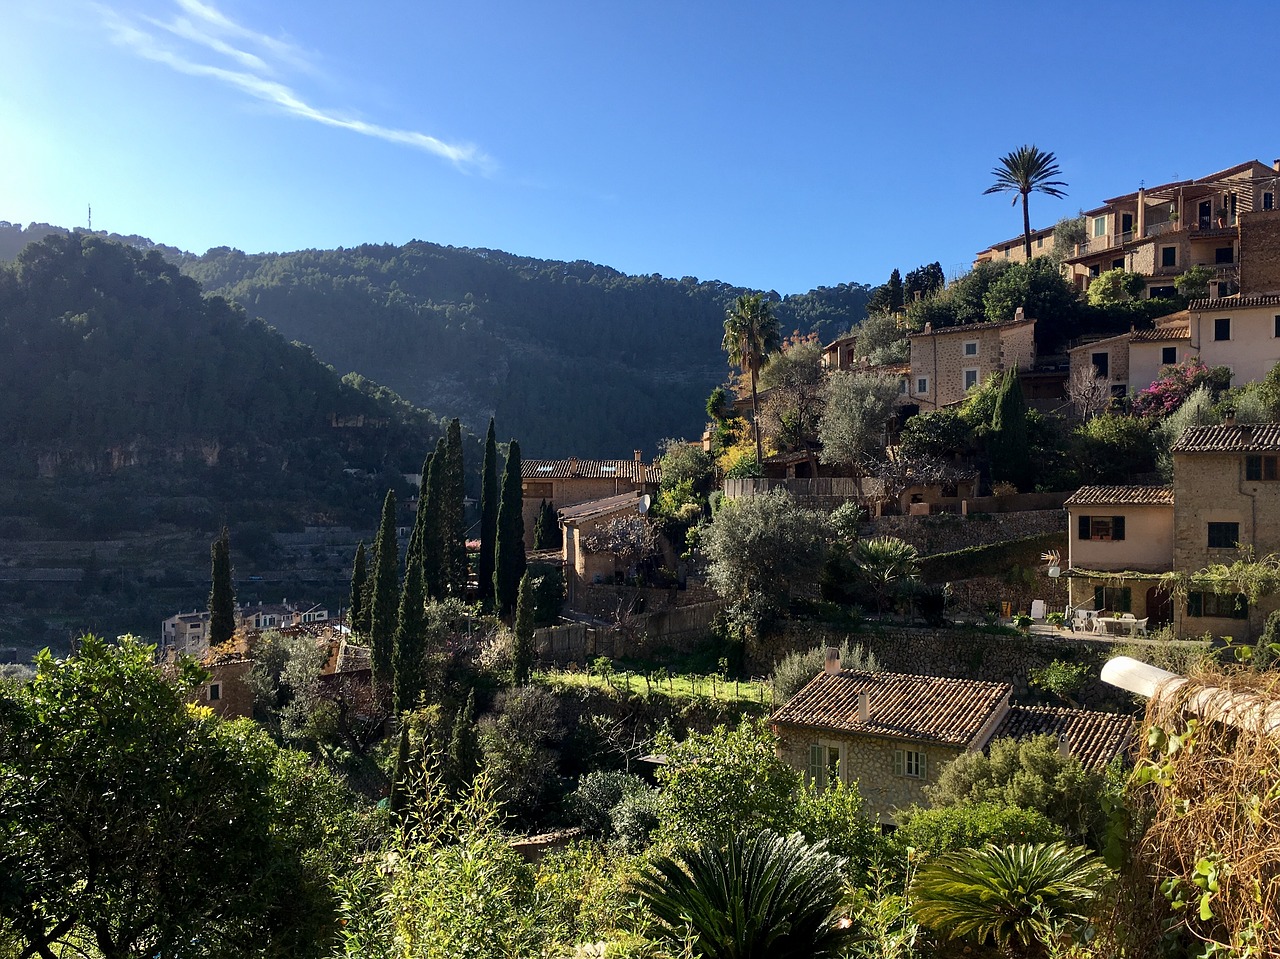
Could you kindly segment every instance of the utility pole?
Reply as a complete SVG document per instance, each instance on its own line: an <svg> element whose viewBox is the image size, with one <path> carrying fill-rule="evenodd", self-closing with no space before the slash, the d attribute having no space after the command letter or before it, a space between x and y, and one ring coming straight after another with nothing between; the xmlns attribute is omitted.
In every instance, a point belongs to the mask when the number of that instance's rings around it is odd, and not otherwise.
<svg viewBox="0 0 1280 959"><path fill-rule="evenodd" d="M92 209L91 202L88 206L88 232L92 233Z"/></svg>

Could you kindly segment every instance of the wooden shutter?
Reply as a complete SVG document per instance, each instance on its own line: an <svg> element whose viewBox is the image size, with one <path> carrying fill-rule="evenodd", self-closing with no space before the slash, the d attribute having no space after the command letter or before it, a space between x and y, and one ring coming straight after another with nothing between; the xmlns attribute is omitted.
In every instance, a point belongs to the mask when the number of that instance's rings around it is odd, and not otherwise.
<svg viewBox="0 0 1280 959"><path fill-rule="evenodd" d="M1112 516L1112 537L1113 541L1125 540L1125 516Z"/></svg>
<svg viewBox="0 0 1280 959"><path fill-rule="evenodd" d="M1090 517L1082 515L1078 519L1078 538L1081 540L1088 540L1090 537Z"/></svg>
<svg viewBox="0 0 1280 959"><path fill-rule="evenodd" d="M820 786L823 784L823 756L824 752L823 747L819 744L815 743L810 745L809 770L809 778L814 782Z"/></svg>
<svg viewBox="0 0 1280 959"><path fill-rule="evenodd" d="M1119 611L1124 612L1131 612L1132 600L1132 591L1130 587L1124 587L1120 590L1119 605Z"/></svg>
<svg viewBox="0 0 1280 959"><path fill-rule="evenodd" d="M1202 616L1202 597L1200 592L1189 592L1187 596L1187 615L1190 617L1198 617Z"/></svg>
<svg viewBox="0 0 1280 959"><path fill-rule="evenodd" d="M902 777L905 773L905 762L904 751L897 748L894 752L894 774Z"/></svg>

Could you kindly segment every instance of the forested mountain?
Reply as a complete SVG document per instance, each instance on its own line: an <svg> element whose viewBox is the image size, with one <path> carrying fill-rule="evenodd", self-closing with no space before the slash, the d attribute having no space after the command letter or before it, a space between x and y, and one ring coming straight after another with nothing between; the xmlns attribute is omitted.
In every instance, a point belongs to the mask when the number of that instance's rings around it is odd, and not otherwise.
<svg viewBox="0 0 1280 959"><path fill-rule="evenodd" d="M14 264L0 268L0 383L0 473L10 478L0 514L16 515L32 504L13 501L21 496L42 500L57 513L73 500L68 479L94 473L112 477L113 497L87 489L84 510L108 512L98 520L68 517L86 533L144 528L168 508L156 498L179 494L204 500L199 508L187 501L174 520L209 524L233 501L238 518L255 512L279 526L327 515L363 515L375 489L366 474L414 472L442 430L435 418L356 375L342 379L314 356L219 297L204 297L197 283L155 251L147 253L88 234L53 234L25 249Z"/></svg>
<svg viewBox="0 0 1280 959"><path fill-rule="evenodd" d="M746 290L719 282L626 275L598 264L531 259L493 250L460 249L416 241L402 246L372 245L349 249L254 255L223 247L183 261L183 270L213 292L229 297L291 338L310 344L321 359L381 381L414 403L462 420L475 431L495 414L505 436L516 436L537 456L617 456L639 447L651 455L663 436L700 436L706 396L729 372L721 347L725 306ZM775 306L783 330L817 331L826 340L861 320L870 288L857 283L782 298Z"/></svg>

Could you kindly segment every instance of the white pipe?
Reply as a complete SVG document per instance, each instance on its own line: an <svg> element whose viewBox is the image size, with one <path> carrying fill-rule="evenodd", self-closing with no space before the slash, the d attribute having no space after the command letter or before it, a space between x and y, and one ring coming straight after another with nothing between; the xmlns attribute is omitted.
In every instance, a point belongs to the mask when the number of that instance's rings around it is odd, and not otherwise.
<svg viewBox="0 0 1280 959"><path fill-rule="evenodd" d="M1258 730L1269 735L1280 735L1280 702L1269 702L1252 693L1233 691L1219 687L1203 687L1188 695L1186 707L1201 718L1215 720L1243 729ZM1116 657L1106 662L1100 674L1103 681L1133 693L1167 702L1188 682L1186 678L1128 657Z"/></svg>

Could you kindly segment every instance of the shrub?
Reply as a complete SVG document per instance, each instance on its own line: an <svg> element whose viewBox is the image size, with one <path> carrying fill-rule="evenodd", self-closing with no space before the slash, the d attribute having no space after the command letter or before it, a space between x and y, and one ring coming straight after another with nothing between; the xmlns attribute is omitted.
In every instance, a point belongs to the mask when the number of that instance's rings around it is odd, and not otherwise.
<svg viewBox="0 0 1280 959"><path fill-rule="evenodd" d="M864 802L855 783L846 784L838 781L829 788L821 789L809 783L797 795L795 817L796 829L812 843L825 842L828 850L845 861L847 874L858 886L865 883L872 867L884 845L879 825L865 814Z"/></svg>
<svg viewBox="0 0 1280 959"><path fill-rule="evenodd" d="M638 852L648 846L652 835L660 825L663 806L661 792L646 787L624 795L620 802L610 810L610 818L613 830L621 847L627 852Z"/></svg>
<svg viewBox="0 0 1280 959"><path fill-rule="evenodd" d="M773 692L775 704L780 705L788 700L806 684L821 672L825 665L825 647L816 647L804 652L794 651L786 655L775 667L773 675ZM878 672L880 668L875 656L865 646L852 647L846 639L840 646L841 668L872 672Z"/></svg>
<svg viewBox="0 0 1280 959"><path fill-rule="evenodd" d="M1063 830L1040 812L997 803L980 802L930 809L914 806L900 814L900 826L890 837L890 847L903 859L908 848L914 848L919 857L926 859L967 848L978 848L987 844L1005 845L1010 843L1049 842L1063 840Z"/></svg>
<svg viewBox="0 0 1280 959"><path fill-rule="evenodd" d="M611 811L628 795L646 789L644 782L636 775L618 771L596 770L582 777L576 790L568 797L571 811L586 828L597 834L605 834L611 831Z"/></svg>

